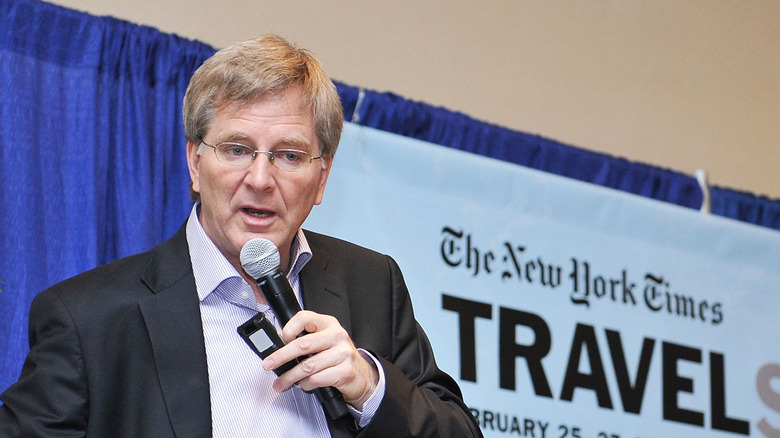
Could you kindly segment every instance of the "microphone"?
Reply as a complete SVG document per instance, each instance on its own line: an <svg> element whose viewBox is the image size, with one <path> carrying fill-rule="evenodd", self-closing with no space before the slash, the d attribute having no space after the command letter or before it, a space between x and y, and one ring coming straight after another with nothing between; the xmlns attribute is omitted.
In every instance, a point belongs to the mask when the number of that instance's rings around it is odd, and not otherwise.
<svg viewBox="0 0 780 438"><path fill-rule="evenodd" d="M283 327L301 309L294 292L286 277L282 272L280 264L281 259L278 249L273 242L264 238L253 238L244 245L240 253L240 261L243 268L257 283L267 302L276 315ZM348 409L341 393L335 387L318 387L314 391L327 414L334 420L343 417L349 413ZM305 335L306 331L300 334Z"/></svg>

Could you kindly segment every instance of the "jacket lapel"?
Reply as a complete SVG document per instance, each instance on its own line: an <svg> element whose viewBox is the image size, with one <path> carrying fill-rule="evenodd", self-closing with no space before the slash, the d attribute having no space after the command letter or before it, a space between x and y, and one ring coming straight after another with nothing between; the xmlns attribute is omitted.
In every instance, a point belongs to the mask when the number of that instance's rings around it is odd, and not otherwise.
<svg viewBox="0 0 780 438"><path fill-rule="evenodd" d="M348 333L352 333L351 321L347 292L340 279L330 274L327 270L328 266L327 249L315 246L315 242L307 238L311 246L313 257L302 270L300 274L301 292L305 309L329 315L336 317Z"/></svg>
<svg viewBox="0 0 780 438"><path fill-rule="evenodd" d="M198 297L191 267L185 234L183 226L175 236L154 250L147 270L142 280L155 293L138 303L148 330L160 383L171 423L178 437L211 437L211 410L206 357Z"/></svg>

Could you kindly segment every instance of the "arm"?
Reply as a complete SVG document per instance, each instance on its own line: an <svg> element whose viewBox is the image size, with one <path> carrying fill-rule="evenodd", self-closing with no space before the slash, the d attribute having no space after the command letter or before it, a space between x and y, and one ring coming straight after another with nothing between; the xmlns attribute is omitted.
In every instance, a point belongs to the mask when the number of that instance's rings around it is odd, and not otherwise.
<svg viewBox="0 0 780 438"><path fill-rule="evenodd" d="M429 436L458 437L480 436L467 407L462 403L460 392L455 382L437 368L427 338L413 317L409 322L415 333L405 330L410 336L396 334L391 337L398 341L399 355L386 357L376 355L385 380L384 391L379 408L359 436L398 436L421 437ZM360 409L376 387L377 371L355 348L349 336L334 317L303 310L292 318L284 328L287 345L265 359L262 365L269 370L295 357L310 354L315 354L281 376L273 383L276 391L282 391L295 384L308 391L320 386L334 386L342 392L346 402ZM305 329L310 334L296 339L296 335ZM395 326L401 329L405 323L399 321Z"/></svg>
<svg viewBox="0 0 780 438"><path fill-rule="evenodd" d="M455 381L437 367L428 338L416 321L410 297L400 269L392 258L347 242L308 232L307 237L315 255L301 273L302 290L306 307L316 312L332 315L338 319L355 346L366 350L379 360L385 380L385 393L377 411L368 425L359 431L361 436L421 436L463 437L482 436L469 408L463 403L461 393Z"/></svg>
<svg viewBox="0 0 780 438"><path fill-rule="evenodd" d="M4 404L0 408L0 436L53 437L85 436L86 431L87 409L87 391L84 365L77 331L64 304L56 294L44 292L37 296L31 307L29 329L30 351L25 361L19 380L5 391L0 398Z"/></svg>
<svg viewBox="0 0 780 438"><path fill-rule="evenodd" d="M382 403L370 424L361 432L361 436L375 436L387 434L390 430L394 436L478 437L482 435L468 408L462 400L462 395L455 381L437 367L431 346L426 335L415 319L410 298L399 268L393 260L388 257L388 264L392 277L392 304L393 344L391 356L379 356L386 376L386 391Z"/></svg>

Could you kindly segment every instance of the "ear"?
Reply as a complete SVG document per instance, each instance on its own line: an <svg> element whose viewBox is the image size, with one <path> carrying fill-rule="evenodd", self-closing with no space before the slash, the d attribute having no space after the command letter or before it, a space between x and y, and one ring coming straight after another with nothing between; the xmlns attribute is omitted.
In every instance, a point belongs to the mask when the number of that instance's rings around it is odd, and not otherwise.
<svg viewBox="0 0 780 438"><path fill-rule="evenodd" d="M324 192L328 177L332 166L333 160L333 156L323 156L322 159L326 164L326 166L320 169L320 178L319 182L318 193L315 201L315 205L319 205L322 201L324 196Z"/></svg>
<svg viewBox="0 0 780 438"><path fill-rule="evenodd" d="M187 141L186 149L189 172L192 181L191 188L193 191L198 193L200 192L199 183L199 167L201 156L197 153L200 146L191 141Z"/></svg>

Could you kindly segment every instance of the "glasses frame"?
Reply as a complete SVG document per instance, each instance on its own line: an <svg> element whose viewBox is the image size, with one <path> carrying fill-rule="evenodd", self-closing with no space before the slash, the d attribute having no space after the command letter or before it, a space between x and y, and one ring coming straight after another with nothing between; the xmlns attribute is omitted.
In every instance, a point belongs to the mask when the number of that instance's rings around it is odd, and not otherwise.
<svg viewBox="0 0 780 438"><path fill-rule="evenodd" d="M274 154L288 152L293 152L297 154L300 154L304 157L308 156L309 160L307 164L311 164L314 160L322 158L322 155L317 156L313 156L307 152L297 149L286 148L269 151L261 151L253 148L243 143L232 141L221 142L214 145L207 143L202 137L200 140L202 144L210 147L214 150L215 156L218 162L237 168L244 169L249 167L255 160L259 154L265 154L268 158L270 163L277 169L287 172L298 172L306 167L294 170L281 168L275 162ZM221 159L216 149L222 145L233 145L242 147L252 151L252 155L250 161L245 165L226 162Z"/></svg>

